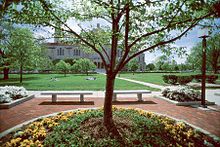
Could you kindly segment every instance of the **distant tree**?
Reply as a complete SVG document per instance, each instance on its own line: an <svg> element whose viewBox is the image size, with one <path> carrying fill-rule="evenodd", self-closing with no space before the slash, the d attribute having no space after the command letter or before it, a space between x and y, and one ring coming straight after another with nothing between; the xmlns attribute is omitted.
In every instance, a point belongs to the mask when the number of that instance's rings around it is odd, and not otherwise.
<svg viewBox="0 0 220 147"><path fill-rule="evenodd" d="M150 63L146 65L146 70L151 70L149 71L155 70L156 67L155 66L153 63Z"/></svg>
<svg viewBox="0 0 220 147"><path fill-rule="evenodd" d="M170 65L170 69L174 71L178 71L179 69L176 61L174 60L172 60Z"/></svg>
<svg viewBox="0 0 220 147"><path fill-rule="evenodd" d="M164 67L162 67L163 65L164 64L169 61L166 55L161 55L163 56L159 56L155 61L155 65L158 71L159 70L163 70L163 68L167 68L167 65L164 65Z"/></svg>
<svg viewBox="0 0 220 147"><path fill-rule="evenodd" d="M68 58L64 59L65 62L70 64L72 66L75 62L75 60L71 58Z"/></svg>
<svg viewBox="0 0 220 147"><path fill-rule="evenodd" d="M61 59L56 59L51 62L55 65L60 61L60 60Z"/></svg>
<svg viewBox="0 0 220 147"><path fill-rule="evenodd" d="M134 72L138 70L139 66L138 61L135 59L131 60L128 64L128 70L133 72L133 76L134 74Z"/></svg>
<svg viewBox="0 0 220 147"><path fill-rule="evenodd" d="M64 73L65 78L66 76L66 75L70 69L71 65L70 64L65 62L62 60L60 60L56 65L56 69L59 70Z"/></svg>
<svg viewBox="0 0 220 147"><path fill-rule="evenodd" d="M20 28L16 28L11 31L11 35L8 42L7 48L8 48L5 54L6 57L4 61L5 63L9 63L9 67L17 69L19 69L20 77L20 83L22 83L22 78L24 68L25 69L31 69L35 68L38 64L37 63L45 59L43 57L42 54L42 50L43 50L35 40L32 33L28 29Z"/></svg>
<svg viewBox="0 0 220 147"><path fill-rule="evenodd" d="M75 62L71 67L71 71L78 73L82 70L81 69L80 70L81 66L80 64L76 62L78 60L75 60Z"/></svg>
<svg viewBox="0 0 220 147"><path fill-rule="evenodd" d="M207 69L211 69L214 73L217 73L218 70L220 65L220 34L215 34L215 35L207 40L207 50L206 48L207 54ZM197 69L201 69L202 61L202 42L200 42L190 50L192 51L187 59L187 63L188 63L193 67Z"/></svg>
<svg viewBox="0 0 220 147"><path fill-rule="evenodd" d="M9 41L11 34L12 29L13 31L13 26L9 23L4 22L0 20L0 70L3 70L4 75L3 79L6 80L10 79L9 78L9 63L7 61L7 55L9 48L8 50L9 45Z"/></svg>
<svg viewBox="0 0 220 147"><path fill-rule="evenodd" d="M74 65L76 70L76 67L79 68L80 71L84 73L86 73L86 75L88 75L88 71L93 70L97 69L96 68L96 66L91 60L84 58L82 58L78 60L77 59Z"/></svg>
<svg viewBox="0 0 220 147"><path fill-rule="evenodd" d="M192 66L186 63L184 63L186 64L182 63L178 65L178 67L180 71L191 70L194 68L190 67Z"/></svg>
<svg viewBox="0 0 220 147"><path fill-rule="evenodd" d="M171 65L168 63L170 62L166 62L162 64L161 68L162 69L160 70L171 71Z"/></svg>

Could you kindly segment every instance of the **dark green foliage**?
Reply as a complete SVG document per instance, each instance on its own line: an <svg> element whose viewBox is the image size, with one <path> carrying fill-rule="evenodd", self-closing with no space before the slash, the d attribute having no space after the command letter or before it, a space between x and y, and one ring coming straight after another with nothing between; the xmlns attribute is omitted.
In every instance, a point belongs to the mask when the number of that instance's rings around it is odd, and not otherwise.
<svg viewBox="0 0 220 147"><path fill-rule="evenodd" d="M206 81L209 83L215 83L218 78L218 76L216 75L206 75ZM199 75L193 75L193 77L197 82L201 82L202 78L202 75L198 74Z"/></svg>
<svg viewBox="0 0 220 147"><path fill-rule="evenodd" d="M193 79L193 77L191 76L178 76L177 78L177 82L181 85L185 85L192 81Z"/></svg>
<svg viewBox="0 0 220 147"><path fill-rule="evenodd" d="M153 63L150 63L146 65L146 70L153 71L151 70L155 70L156 67L155 66Z"/></svg>
<svg viewBox="0 0 220 147"><path fill-rule="evenodd" d="M56 59L51 62L55 65L60 61L60 60L61 59Z"/></svg>
<svg viewBox="0 0 220 147"><path fill-rule="evenodd" d="M184 76L170 75L163 75L163 81L168 84L176 85L177 83L181 85L185 85L193 80L193 77L191 76Z"/></svg>
<svg viewBox="0 0 220 147"><path fill-rule="evenodd" d="M165 83L174 85L177 84L177 76L175 75L163 75L163 80Z"/></svg>

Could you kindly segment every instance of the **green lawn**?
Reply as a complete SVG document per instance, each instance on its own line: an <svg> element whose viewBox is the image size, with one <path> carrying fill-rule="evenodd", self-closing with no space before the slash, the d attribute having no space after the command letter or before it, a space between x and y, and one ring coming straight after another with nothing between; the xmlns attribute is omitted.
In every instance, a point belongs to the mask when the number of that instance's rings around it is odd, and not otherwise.
<svg viewBox="0 0 220 147"><path fill-rule="evenodd" d="M2 80L2 74L0 77L1 78L0 82L0 86L10 85L23 86L27 89L30 90L105 90L105 77L104 75L96 74L90 75L88 76L80 74L68 74L65 78L63 74L24 74L23 79L23 84L19 84L19 75L17 74L11 74L9 75L10 79L6 81ZM116 79L115 89L120 90L129 90L133 89L134 90L143 89L155 91L156 89L133 83L122 80ZM96 80L86 80L87 77L96 77ZM55 78L59 81L52 81L51 78Z"/></svg>
<svg viewBox="0 0 220 147"><path fill-rule="evenodd" d="M156 84L161 85L167 85L167 84L163 82L163 77L161 76L169 74L180 75L184 76L185 75L191 75L200 74L198 73L193 73L189 72L187 73L135 73L134 75L131 73L121 73L120 76L121 77L135 80L140 81ZM216 74L218 75L218 78L216 82L218 84L220 84L220 74Z"/></svg>

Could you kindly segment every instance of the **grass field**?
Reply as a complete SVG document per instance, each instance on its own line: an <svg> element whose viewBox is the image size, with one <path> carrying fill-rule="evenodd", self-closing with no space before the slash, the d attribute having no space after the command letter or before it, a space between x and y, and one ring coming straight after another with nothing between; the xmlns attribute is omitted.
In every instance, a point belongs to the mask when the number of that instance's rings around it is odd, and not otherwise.
<svg viewBox="0 0 220 147"><path fill-rule="evenodd" d="M140 81L156 84L161 85L167 85L167 84L163 82L163 77L161 76L170 74L179 75L183 75L181 76L188 75L195 75L200 73L193 73L189 72L187 73L135 73L134 75L131 73L121 73L120 76L121 77L135 80ZM218 84L220 84L220 74L216 74L218 75L218 78L216 82Z"/></svg>
<svg viewBox="0 0 220 147"><path fill-rule="evenodd" d="M80 74L68 74L65 78L63 74L24 74L23 78L23 82L21 85L19 82L19 75L17 74L10 74L9 76L9 80L6 81L2 80L2 76L0 76L1 80L0 81L0 86L10 85L23 86L27 89L30 90L105 90L105 77L104 75L96 74L90 75L88 76ZM143 89L155 91L156 89L133 83L122 80L116 79L115 89L120 90L134 90ZM85 79L89 77L96 77L96 80L87 80ZM51 78L56 78L57 80L58 81L51 80Z"/></svg>

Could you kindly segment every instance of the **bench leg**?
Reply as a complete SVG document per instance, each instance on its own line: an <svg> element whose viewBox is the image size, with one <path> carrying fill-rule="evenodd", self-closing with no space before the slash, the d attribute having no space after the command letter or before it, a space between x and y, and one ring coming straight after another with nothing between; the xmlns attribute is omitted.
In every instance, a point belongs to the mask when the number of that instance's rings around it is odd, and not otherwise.
<svg viewBox="0 0 220 147"><path fill-rule="evenodd" d="M143 101L142 96L142 94L140 92L138 95L137 93L138 99L138 101Z"/></svg>
<svg viewBox="0 0 220 147"><path fill-rule="evenodd" d="M56 102L57 100L57 95L56 94L52 94L52 102Z"/></svg>
<svg viewBox="0 0 220 147"><path fill-rule="evenodd" d="M82 94L80 94L80 102L84 102L84 95Z"/></svg>
<svg viewBox="0 0 220 147"><path fill-rule="evenodd" d="M113 94L113 98L112 101L117 101L117 95L115 94Z"/></svg>

